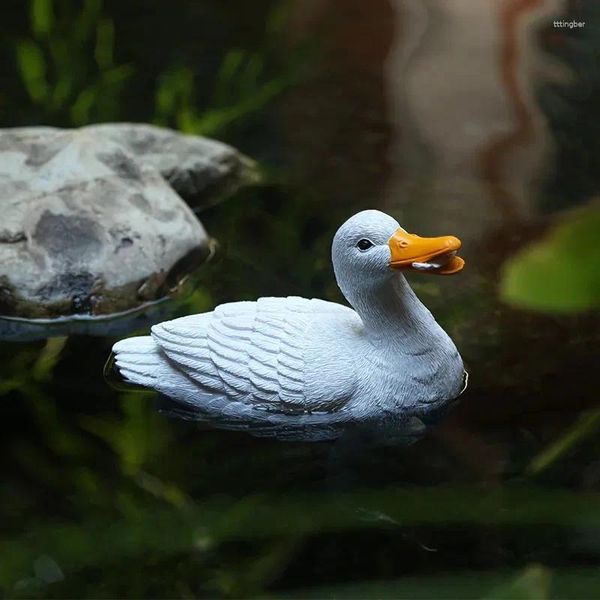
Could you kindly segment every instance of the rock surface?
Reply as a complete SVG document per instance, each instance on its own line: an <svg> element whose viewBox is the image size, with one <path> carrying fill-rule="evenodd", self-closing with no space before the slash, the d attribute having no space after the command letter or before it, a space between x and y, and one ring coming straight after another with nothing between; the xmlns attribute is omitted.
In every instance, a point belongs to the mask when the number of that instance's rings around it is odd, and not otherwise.
<svg viewBox="0 0 600 600"><path fill-rule="evenodd" d="M191 266L200 264L209 253L209 237L191 209L176 192L205 203L216 194L231 192L241 183L244 172L251 164L233 149L214 141L179 134L152 126L128 124L106 124L68 130L41 127L0 130L0 316L30 319L50 319L84 315L95 316L130 311L165 296Z"/></svg>
<svg viewBox="0 0 600 600"><path fill-rule="evenodd" d="M184 198L193 209L202 208L236 192L239 188L257 181L258 177L255 163L230 146L214 140L198 136L180 134L172 130L144 124L103 124L86 127L86 130L96 135L104 136L126 147L143 167L157 169L178 194Z"/></svg>

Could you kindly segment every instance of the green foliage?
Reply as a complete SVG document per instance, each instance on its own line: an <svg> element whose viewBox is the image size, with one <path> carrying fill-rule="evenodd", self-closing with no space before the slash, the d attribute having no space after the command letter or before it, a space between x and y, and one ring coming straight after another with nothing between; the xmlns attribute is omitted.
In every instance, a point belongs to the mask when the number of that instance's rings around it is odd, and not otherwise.
<svg viewBox="0 0 600 600"><path fill-rule="evenodd" d="M507 262L501 285L501 294L504 300L519 307L545 312L578 312L600 307L600 246L597 241L600 231L600 210L594 206L567 218L541 241L533 244Z"/></svg>
<svg viewBox="0 0 600 600"><path fill-rule="evenodd" d="M134 64L118 64L115 58L115 22L105 12L102 0L29 0L30 35L15 42L14 50L16 67L23 87L39 120L49 124L79 126L91 123L131 119L122 103L122 98L138 74ZM263 109L297 80L305 55L299 51L284 65L273 67L274 41L281 36L286 12L286 3L276 3L265 23L267 42L263 48L256 50L236 48L226 50L214 82L208 87L214 91L199 98L194 72L190 66L177 62L158 74L154 103L154 123L194 134L215 135Z"/></svg>
<svg viewBox="0 0 600 600"><path fill-rule="evenodd" d="M512 580L498 587L489 594L485 596L485 600L545 600L550 597L551 571L547 568L540 565L532 565Z"/></svg>
<svg viewBox="0 0 600 600"><path fill-rule="evenodd" d="M54 6L52 0L30 0L30 18L32 31L38 36L42 37L48 34L52 30L55 21L54 14Z"/></svg>
<svg viewBox="0 0 600 600"><path fill-rule="evenodd" d="M171 506L133 500L120 518L88 517L82 523L56 523L37 527L25 538L18 536L0 541L0 554L5 557L0 566L0 584L9 590L29 575L33 557L47 555L64 572L72 576L85 568L110 569L126 560L132 563L148 555L165 562L170 556L189 557L217 549L229 541L251 541L259 544L260 549L254 558L248 559L242 573L235 575L235 569L209 571L215 586L221 594L237 596L260 585L291 558L297 545L308 536L320 535L326 532L388 530L414 524L487 524L530 525L534 523L552 524L563 527L600 522L598 505L593 495L532 488L509 488L499 491L466 486L461 488L390 489L347 493L290 494L276 498L253 494L237 500L223 498L204 503L178 502ZM547 570L534 566L515 579L485 595L486 598L544 598L549 584ZM388 519L364 519L362 514L374 511L388 515Z"/></svg>
<svg viewBox="0 0 600 600"><path fill-rule="evenodd" d="M102 15L102 0L86 0L82 2L57 2L53 0L29 0L31 37L17 41L15 48L16 60L19 74L32 103L45 120L64 122L77 126L97 121L113 120L119 115L119 101L124 85L133 73L132 65L116 64L114 60L114 26L112 20Z"/></svg>
<svg viewBox="0 0 600 600"><path fill-rule="evenodd" d="M152 460L164 452L169 442L169 431L165 420L155 411L150 409L151 404L147 395L132 393L122 394L123 415L118 419L85 417L81 420L83 428L93 433L105 441L120 460L121 467L126 474L137 474L142 468L151 464Z"/></svg>
<svg viewBox="0 0 600 600"><path fill-rule="evenodd" d="M196 92L193 74L190 68L185 66L174 67L161 76L156 94L156 125L175 125L177 129L187 133L201 135L213 135L245 117L262 109L283 92L290 85L287 77L268 79L264 77L264 61L260 54L250 53L240 50L232 50L226 54L217 78L214 99L208 107L200 112L197 108Z"/></svg>
<svg viewBox="0 0 600 600"><path fill-rule="evenodd" d="M528 466L527 471L530 475L536 475L540 473L565 455L579 444L596 433L600 428L600 409L582 414L574 425L565 432L555 441L533 458Z"/></svg>
<svg viewBox="0 0 600 600"><path fill-rule="evenodd" d="M24 40L16 45L16 53L19 69L25 86L32 100L37 103L41 103L45 102L49 95L49 87L46 78L46 60L42 51L38 45L30 40Z"/></svg>
<svg viewBox="0 0 600 600"><path fill-rule="evenodd" d="M282 38L286 3L275 5L266 21L267 43L260 51L251 51L240 48L234 48L227 51L222 60L207 105L200 109L194 74L191 68L185 65L174 65L160 76L155 96L155 123L164 126L172 126L186 133L201 135L214 135L258 112L266 107L299 79L302 66L306 59L306 48L299 48L287 63L285 69L274 72L269 68L268 59L273 53L272 45L274 40Z"/></svg>

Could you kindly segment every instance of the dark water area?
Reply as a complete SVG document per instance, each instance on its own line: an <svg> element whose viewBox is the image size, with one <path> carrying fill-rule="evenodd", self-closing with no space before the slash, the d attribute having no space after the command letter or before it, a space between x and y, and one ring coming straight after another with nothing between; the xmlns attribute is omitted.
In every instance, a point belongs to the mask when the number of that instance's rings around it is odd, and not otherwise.
<svg viewBox="0 0 600 600"><path fill-rule="evenodd" d="M410 274L410 284L458 346L470 374L470 386L450 414L411 446L374 447L360 443L282 443L163 416L154 394L115 390L104 380L103 367L117 335L71 335L30 342L0 342L0 593L3 597L228 598L591 598L600 596L600 407L598 389L598 254L589 225L597 222L599 175L600 2L559 0L478 2L359 1L223 2L206 0L9 2L3 6L0 76L0 126L76 126L105 121L149 122L225 141L261 163L263 182L197 214L219 245L215 258L197 272L168 310L171 317L207 311L224 302L290 294L343 302L330 263L330 241L340 223L359 209L377 208L393 215L407 229L422 235L458 235L468 267L455 278ZM44 66L19 66L17 46L27 40L39 48ZM521 277L508 284L509 270L522 257ZM555 20L586 22L579 28L553 26ZM533 244L544 257L526 261Z"/></svg>

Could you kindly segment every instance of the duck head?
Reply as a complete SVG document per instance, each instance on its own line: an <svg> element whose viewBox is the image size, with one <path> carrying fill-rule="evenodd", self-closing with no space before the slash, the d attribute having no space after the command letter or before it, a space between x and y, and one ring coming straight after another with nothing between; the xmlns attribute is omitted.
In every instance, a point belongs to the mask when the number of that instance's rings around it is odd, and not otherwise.
<svg viewBox="0 0 600 600"><path fill-rule="evenodd" d="M448 275L458 273L464 266L464 260L456 255L461 246L460 240L454 236L424 237L409 233L401 227L397 221L385 213L375 210L365 210L354 215L341 226L334 237L332 248L332 259L337 280L344 292L344 282L359 281L366 285L374 285L379 281L386 280L401 272L413 271L431 274Z"/></svg>

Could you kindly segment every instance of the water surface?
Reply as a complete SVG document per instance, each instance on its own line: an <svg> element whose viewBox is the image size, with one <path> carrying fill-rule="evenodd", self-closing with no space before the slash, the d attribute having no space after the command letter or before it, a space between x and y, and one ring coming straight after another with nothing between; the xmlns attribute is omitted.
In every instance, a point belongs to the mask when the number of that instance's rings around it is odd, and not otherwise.
<svg viewBox="0 0 600 600"><path fill-rule="evenodd" d="M219 256L190 283L187 294L171 306L173 316L209 310L219 303L268 295L297 295L341 301L329 262L329 242L338 225L357 209L378 208L393 213L406 228L422 235L453 234L462 238L469 268L456 278L411 277L411 284L456 342L471 373L470 387L453 413L413 446L379 448L274 442L160 416L154 395L114 391L101 374L115 336L75 336L0 345L0 411L2 482L0 489L0 589L9 597L490 597L595 597L600 591L600 480L596 318L590 313L542 314L509 306L500 298L499 285L505 262L598 193L598 10L593 2L358 2L256 2L130 2L105 2L81 14L76 3L30 2L33 7L54 6L55 21L31 20L26 3L8 4L4 47L14 59L18 41L32 40L45 58L49 90L68 80L72 91L55 101L43 86L37 96L14 60L2 65L4 126L35 124L74 126L93 121L151 121L220 138L261 161L266 181L199 215L220 246ZM586 27L576 30L552 28L553 18L586 20ZM76 18L87 18L80 42L71 36Z"/></svg>

